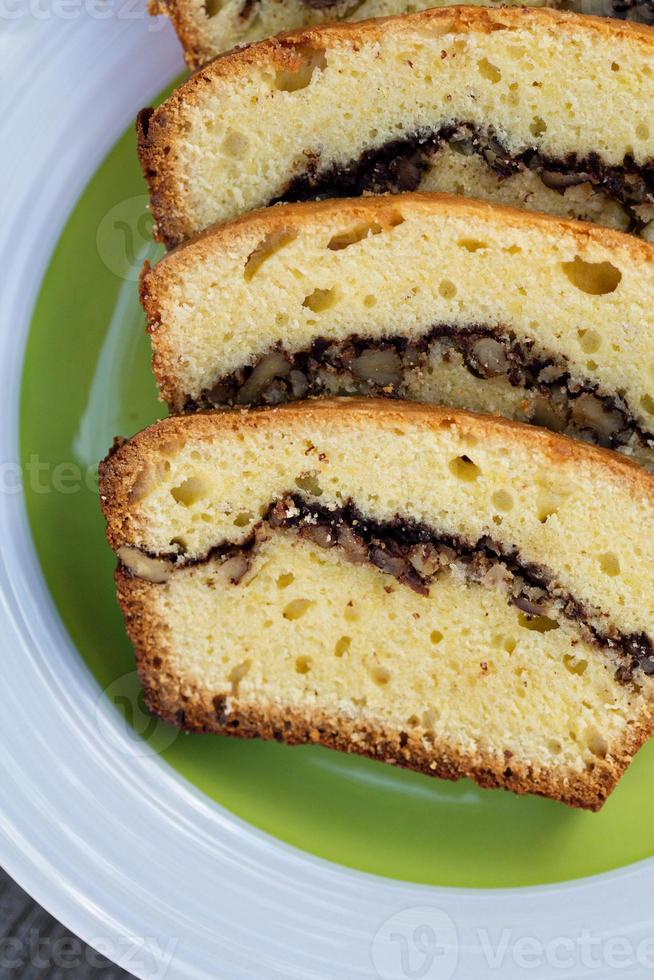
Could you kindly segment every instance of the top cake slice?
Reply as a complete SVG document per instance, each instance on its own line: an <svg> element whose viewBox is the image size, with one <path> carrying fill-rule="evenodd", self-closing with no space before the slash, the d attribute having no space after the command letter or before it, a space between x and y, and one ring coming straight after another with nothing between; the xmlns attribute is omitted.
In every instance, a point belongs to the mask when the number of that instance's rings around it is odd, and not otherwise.
<svg viewBox="0 0 654 980"><path fill-rule="evenodd" d="M654 28L550 10L454 7L364 23L325 26L274 38L220 57L191 77L156 110L143 110L138 122L139 156L149 185L156 237L172 247L216 222L274 202L400 190L444 190L585 219L652 236L654 209L654 126L649 108L654 104Z"/></svg>
<svg viewBox="0 0 654 980"><path fill-rule="evenodd" d="M320 24L326 21L359 21L369 18L400 14L410 9L415 11L434 6L451 7L453 0L441 0L436 4L431 0L417 0L410 4L403 0L203 0L155 0L150 6L151 12L169 16L183 46L186 61L190 68L196 69L217 55L239 44L251 43L282 32ZM543 0L505 0L505 6L546 6ZM471 0L472 5L491 5L494 0ZM548 3L554 7L559 3Z"/></svg>

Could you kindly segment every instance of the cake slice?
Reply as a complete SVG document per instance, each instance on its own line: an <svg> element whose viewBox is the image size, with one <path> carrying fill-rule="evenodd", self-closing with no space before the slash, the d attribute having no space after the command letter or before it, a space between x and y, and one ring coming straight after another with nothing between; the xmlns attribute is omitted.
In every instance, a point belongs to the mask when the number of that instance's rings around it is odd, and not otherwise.
<svg viewBox="0 0 654 980"><path fill-rule="evenodd" d="M138 121L139 156L150 190L157 235L170 247L214 223L274 202L414 189L455 192L598 222L653 237L654 203L654 28L544 9L454 7L376 21L326 26L267 40L216 59L187 80L157 110L143 110Z"/></svg>
<svg viewBox="0 0 654 980"><path fill-rule="evenodd" d="M158 265L142 272L141 293L152 341L154 370L161 393L172 411L268 404L327 394L377 395L447 404L540 424L623 452L654 469L654 246L606 229L439 195L405 195L277 206L225 224L168 254Z"/></svg>
<svg viewBox="0 0 654 980"><path fill-rule="evenodd" d="M481 784L546 795L586 809L599 809L642 742L651 734L654 661L654 477L617 455L514 422L427 406L368 400L324 400L264 410L169 417L116 448L101 467L101 497L111 546L118 555L117 594L136 653L146 702L161 718L193 731L323 744L453 779L468 775Z"/></svg>
<svg viewBox="0 0 654 980"><path fill-rule="evenodd" d="M415 0L409 3L404 0L154 0L150 5L150 13L169 16L183 46L186 62L191 69L196 69L218 55L238 45L251 43L279 33L319 24L328 21L360 21L365 19L418 11L436 5L444 7L453 5L452 0L443 0L436 4L431 0ZM523 0L522 6L546 6L545 0ZM472 5L493 5L497 0L472 0ZM516 6L521 0L505 0L504 5ZM560 4L553 2L546 5L555 7Z"/></svg>

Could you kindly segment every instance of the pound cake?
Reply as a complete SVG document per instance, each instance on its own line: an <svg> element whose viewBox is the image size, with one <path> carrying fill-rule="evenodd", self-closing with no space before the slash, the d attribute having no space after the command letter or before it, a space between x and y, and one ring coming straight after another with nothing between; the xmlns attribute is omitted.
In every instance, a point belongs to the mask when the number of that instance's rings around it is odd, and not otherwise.
<svg viewBox="0 0 654 980"><path fill-rule="evenodd" d="M224 406L272 405L309 396L347 394L386 396L446 404L532 422L624 452L654 468L654 246L607 229L440 195L407 194L277 206L220 226L168 254L157 266L144 268L140 287L153 349L153 366L161 394L173 412Z"/></svg>
<svg viewBox="0 0 654 980"><path fill-rule="evenodd" d="M149 7L151 14L163 14L169 16L183 46L186 62L191 69L196 69L219 54L241 44L248 44L276 34L314 25L327 21L360 21L365 19L412 12L435 6L445 7L453 4L453 0L441 0L436 4L431 0L414 0L410 3L405 0L153 0ZM547 0L503 0L503 5L544 6ZM493 5L497 0L471 0L472 5ZM560 6L555 1L548 6Z"/></svg>
<svg viewBox="0 0 654 980"><path fill-rule="evenodd" d="M596 222L653 237L654 231L654 28L546 9L452 7L382 20L326 26L273 38L217 58L186 81L157 109L142 110L138 122L139 156L150 191L156 236L171 247L212 224L274 202L412 190L447 191Z"/></svg>
<svg viewBox="0 0 654 980"><path fill-rule="evenodd" d="M101 497L110 545L118 555L117 593L136 652L146 702L157 715L190 731L323 744L451 779L468 776L482 785L536 793L589 809L599 808L652 728L654 656L654 477L613 453L535 428L471 413L400 402L343 399L299 403L273 409L171 416L116 447L101 467Z"/></svg>

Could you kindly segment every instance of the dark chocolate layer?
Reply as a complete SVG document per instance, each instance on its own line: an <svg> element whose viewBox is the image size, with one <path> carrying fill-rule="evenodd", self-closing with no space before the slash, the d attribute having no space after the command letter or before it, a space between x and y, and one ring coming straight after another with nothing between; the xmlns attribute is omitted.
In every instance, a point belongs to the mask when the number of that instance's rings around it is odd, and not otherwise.
<svg viewBox="0 0 654 980"><path fill-rule="evenodd" d="M587 183L623 205L631 217L631 231L638 232L643 223L630 208L636 205L654 202L654 159L640 166L628 154L619 167L605 164L598 153L591 153L583 158L572 152L562 159L551 158L539 153L535 146L518 153L510 153L494 132L481 130L473 124L462 122L443 126L436 132L420 132L366 151L358 159L341 166L322 167L319 153L307 153L305 171L293 178L285 190L273 203L299 201L360 195L366 193L394 193L417 190L434 156L442 145L447 144L465 155L479 155L501 179L526 169L537 173L548 187L562 192L570 185Z"/></svg>
<svg viewBox="0 0 654 980"><path fill-rule="evenodd" d="M367 518L350 501L338 509L330 509L295 494L288 494L270 505L262 521L240 545L223 544L214 547L203 557L188 559L178 554L152 555L148 557L165 559L179 567L199 565L216 558L223 559L223 570L234 585L243 579L256 555L257 545L271 530L294 532L324 548L339 547L349 561L359 564L370 563L421 595L427 596L432 586L445 571L461 575L466 581L505 591L508 601L523 613L527 627L543 632L558 628L557 619L562 617L575 624L584 638L599 648L612 651L622 660L615 675L620 682L631 682L638 668L648 675L654 675L654 643L644 631L625 634L610 624L601 610L589 608L557 584L554 573L542 566L524 561L516 548L507 550L487 535L472 543L459 536L437 532L428 525L398 516L392 521L380 522Z"/></svg>
<svg viewBox="0 0 654 980"><path fill-rule="evenodd" d="M560 432L583 438L608 448L637 444L654 449L654 433L644 430L621 396L599 391L597 384L587 379L573 379L565 357L540 350L533 340L519 341L511 332L478 325L462 329L446 324L439 324L411 344L401 334L374 340L354 335L339 343L318 337L308 349L290 353L277 349L262 356L255 363L221 379L196 399L185 402L185 411L228 405L273 405L307 397L319 396L335 387L328 382L337 380L341 393L395 397L405 397L406 373L424 365L430 352L438 346L445 361L459 356L465 368L477 378L504 377L510 385L539 393L533 404L533 415L528 420Z"/></svg>
<svg viewBox="0 0 654 980"><path fill-rule="evenodd" d="M647 23L654 23L654 0L606 0L604 15L625 19L629 17ZM314 9L328 9L340 5L343 0L301 0L308 7ZM254 9L259 5L257 0L245 0L244 6L239 15L244 19L250 16ZM352 5L348 5L343 16L349 13ZM360 4L360 0L355 0L354 5Z"/></svg>

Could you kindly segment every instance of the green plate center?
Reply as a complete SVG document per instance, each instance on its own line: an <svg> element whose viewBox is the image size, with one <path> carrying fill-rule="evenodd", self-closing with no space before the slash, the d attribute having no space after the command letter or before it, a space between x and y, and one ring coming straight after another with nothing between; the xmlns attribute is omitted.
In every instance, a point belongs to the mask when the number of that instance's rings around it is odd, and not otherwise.
<svg viewBox="0 0 654 980"><path fill-rule="evenodd" d="M576 812L549 801L478 789L467 781L451 784L315 747L296 748L206 736L184 736L146 717L138 700L132 654L114 598L113 575L114 560L105 543L94 475L115 434L130 435L163 414L149 369L149 344L137 298L137 276L142 259L158 255L151 241L144 186L137 168L132 132L122 138L94 176L69 219L44 279L27 346L22 393L21 440L29 517L45 579L80 654L127 722L135 726L134 751L157 750L182 776L232 812L286 842L351 867L418 882L474 887L531 885L598 873L650 856L653 852L654 782L648 767L654 760L654 745L646 746L600 815Z"/></svg>

